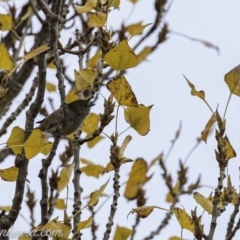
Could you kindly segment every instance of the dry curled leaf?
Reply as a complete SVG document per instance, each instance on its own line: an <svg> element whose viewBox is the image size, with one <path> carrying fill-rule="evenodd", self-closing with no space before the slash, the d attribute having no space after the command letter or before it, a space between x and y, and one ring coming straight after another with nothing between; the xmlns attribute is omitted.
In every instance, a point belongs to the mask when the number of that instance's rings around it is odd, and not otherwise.
<svg viewBox="0 0 240 240"><path fill-rule="evenodd" d="M196 90L194 85L183 75L186 80L188 84L191 89L191 94L194 96L196 96L202 99L203 100L205 100L205 95L204 91L200 90L202 91L198 91Z"/></svg>
<svg viewBox="0 0 240 240"><path fill-rule="evenodd" d="M197 192L194 192L193 195L193 197L198 204L207 212L210 214L212 214L213 209L213 205L212 201L208 198L207 198L201 194Z"/></svg>
<svg viewBox="0 0 240 240"><path fill-rule="evenodd" d="M216 114L214 112L211 117L207 123L204 129L201 133L202 139L205 143L207 142L207 138L209 134L209 133L211 130L214 124L217 120L216 118Z"/></svg>

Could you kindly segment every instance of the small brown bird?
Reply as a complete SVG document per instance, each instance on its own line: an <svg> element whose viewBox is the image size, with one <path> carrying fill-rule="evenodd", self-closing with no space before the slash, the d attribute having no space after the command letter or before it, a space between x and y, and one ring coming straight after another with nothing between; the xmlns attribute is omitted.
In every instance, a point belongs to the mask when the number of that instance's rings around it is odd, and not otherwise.
<svg viewBox="0 0 240 240"><path fill-rule="evenodd" d="M62 124L61 135L68 135L76 131L80 126L84 120L87 115L89 114L91 106L95 105L85 100L77 100L65 105L65 109L63 123ZM58 116L60 111L60 108L59 108L44 119L36 123L40 123L39 127L36 127L39 129L44 132L52 134L56 132Z"/></svg>

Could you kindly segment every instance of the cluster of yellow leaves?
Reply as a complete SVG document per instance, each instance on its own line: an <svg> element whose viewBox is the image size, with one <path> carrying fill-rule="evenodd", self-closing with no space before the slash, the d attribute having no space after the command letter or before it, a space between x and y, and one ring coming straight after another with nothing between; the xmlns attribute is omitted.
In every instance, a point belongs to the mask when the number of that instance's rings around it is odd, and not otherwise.
<svg viewBox="0 0 240 240"><path fill-rule="evenodd" d="M81 6L75 5L74 7L78 14L80 14L87 13L88 17L87 23L88 27L92 28L95 27L102 27L105 25L107 18L107 14L99 11L89 12L96 9L97 0L87 0L85 4L86 5Z"/></svg>
<svg viewBox="0 0 240 240"><path fill-rule="evenodd" d="M177 207L170 210L157 206L143 206L139 207L132 209L128 215L132 213L132 214L135 213L141 218L147 218L153 211L155 208L166 211L173 212L181 227L181 228L186 229L192 232L193 233L195 232L195 228L193 220L184 209L178 208ZM178 237L173 237L169 239L178 239Z"/></svg>
<svg viewBox="0 0 240 240"><path fill-rule="evenodd" d="M49 149L48 154L52 145L52 143L47 140L44 136L41 130L37 129L34 129L28 139L24 143L24 130L19 127L14 127L12 130L11 134L7 141L7 144L12 150L15 155L20 154L22 153L22 149L24 149L26 158L30 159L36 156L37 154L45 152L46 148Z"/></svg>
<svg viewBox="0 0 240 240"><path fill-rule="evenodd" d="M181 227L190 231L193 233L194 233L195 229L193 219L187 214L185 210L178 208L173 208L172 211L177 219ZM139 207L132 209L128 215L132 213L132 214L135 213L141 218L145 218L149 216L155 208L166 211L171 211L169 210L161 207L155 206L142 206L140 207ZM172 238L173 239L176 237Z"/></svg>
<svg viewBox="0 0 240 240"><path fill-rule="evenodd" d="M140 104L138 104L136 97L125 77L120 77L120 78L109 81L107 85L108 90L110 91L120 105L124 106L128 106L127 107L124 112L126 122L141 135L145 135L149 132L150 128L150 122L149 117L152 106L145 107L144 105Z"/></svg>
<svg viewBox="0 0 240 240"><path fill-rule="evenodd" d="M218 112L213 112L211 108L208 104L205 99L205 95L204 91L198 91L196 90L194 85L184 76L187 82L191 89L191 94L198 97L204 101L213 113L211 117L207 123L203 131L201 132L202 140L207 141L207 138L213 127L218 118L217 117ZM227 84L230 90L230 94L234 94L238 96L240 96L240 65L239 65L233 69L225 75L225 81ZM235 157L236 157L236 153L229 140L227 136L221 138L221 145L223 146L223 150L226 154L227 161L228 160Z"/></svg>

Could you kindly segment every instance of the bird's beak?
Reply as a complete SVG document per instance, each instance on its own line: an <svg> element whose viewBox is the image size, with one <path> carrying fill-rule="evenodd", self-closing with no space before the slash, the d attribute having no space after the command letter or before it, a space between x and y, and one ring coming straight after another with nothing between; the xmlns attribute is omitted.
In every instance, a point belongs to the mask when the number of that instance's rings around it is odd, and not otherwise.
<svg viewBox="0 0 240 240"><path fill-rule="evenodd" d="M93 102L89 102L90 107L91 107L95 105Z"/></svg>

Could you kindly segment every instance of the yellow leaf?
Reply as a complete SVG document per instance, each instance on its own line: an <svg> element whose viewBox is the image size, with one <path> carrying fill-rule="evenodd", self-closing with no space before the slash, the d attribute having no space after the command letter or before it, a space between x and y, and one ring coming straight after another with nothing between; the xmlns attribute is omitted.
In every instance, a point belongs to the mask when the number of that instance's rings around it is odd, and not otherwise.
<svg viewBox="0 0 240 240"><path fill-rule="evenodd" d="M0 46L0 69L8 70L11 71L13 69L14 65L13 66L13 61L5 45L5 43L1 43Z"/></svg>
<svg viewBox="0 0 240 240"><path fill-rule="evenodd" d="M204 91L200 90L202 91L198 91L196 90L194 85L184 76L184 77L186 80L188 84L191 89L191 95L196 96L202 99L203 100L205 100L205 95Z"/></svg>
<svg viewBox="0 0 240 240"><path fill-rule="evenodd" d="M132 139L132 136L128 135L129 136L126 136L120 148L119 149L119 157L120 159L124 158L124 153L127 146Z"/></svg>
<svg viewBox="0 0 240 240"><path fill-rule="evenodd" d="M171 237L170 236L169 240L182 240L182 238L175 236Z"/></svg>
<svg viewBox="0 0 240 240"><path fill-rule="evenodd" d="M68 239L69 234L71 230L71 225L65 224L56 220L58 219L56 218L50 221L46 224L37 228L37 230L42 231L48 231L46 232L50 234L47 236L51 236L56 237L56 233L59 232L61 233L61 239Z"/></svg>
<svg viewBox="0 0 240 240"><path fill-rule="evenodd" d="M56 66L53 61L49 64L48 63L48 68L52 69L56 69Z"/></svg>
<svg viewBox="0 0 240 240"><path fill-rule="evenodd" d="M87 23L88 27L92 28L95 27L101 27L105 25L107 18L107 14L100 12L93 12L95 13L89 12L88 14L88 18Z"/></svg>
<svg viewBox="0 0 240 240"><path fill-rule="evenodd" d="M56 85L52 84L53 83L46 82L46 89L50 92L55 92L56 90Z"/></svg>
<svg viewBox="0 0 240 240"><path fill-rule="evenodd" d="M84 4L86 5L82 6L74 5L74 6L76 10L79 14L85 13L90 11L96 6L97 0L89 0Z"/></svg>
<svg viewBox="0 0 240 240"><path fill-rule="evenodd" d="M65 199L59 198L57 200L56 198L55 206L54 207L58 209L65 210L66 208Z"/></svg>
<svg viewBox="0 0 240 240"><path fill-rule="evenodd" d="M42 154L47 155L50 153L53 143L52 142L48 142L46 146L44 147L43 148L41 151Z"/></svg>
<svg viewBox="0 0 240 240"><path fill-rule="evenodd" d="M193 221L191 217L187 214L185 210L178 208L174 208L173 211L181 227L190 231L193 233L195 232L194 222Z"/></svg>
<svg viewBox="0 0 240 240"><path fill-rule="evenodd" d="M133 2L131 3L136 4L138 0L130 0L130 2Z"/></svg>
<svg viewBox="0 0 240 240"><path fill-rule="evenodd" d="M22 152L22 147L24 143L24 130L19 127L14 127L12 130L11 134L6 143L7 143L7 144L12 150L15 155L23 153ZM22 145L18 147L14 147L17 146L20 145Z"/></svg>
<svg viewBox="0 0 240 240"><path fill-rule="evenodd" d="M213 208L213 204L210 199L205 197L201 194L197 192L194 192L193 195L193 197L198 204L207 212L210 214L212 214Z"/></svg>
<svg viewBox="0 0 240 240"><path fill-rule="evenodd" d="M166 201L172 203L173 202L175 198L171 192L169 192L168 194L167 192ZM178 194L179 192L179 181L177 181L175 186L173 187L172 191L174 194Z"/></svg>
<svg viewBox="0 0 240 240"><path fill-rule="evenodd" d="M140 35L145 28L150 25L151 25L151 23L143 25L142 24L140 21L139 23L133 24L127 27L127 31L130 33L131 37L129 40L134 36L139 35Z"/></svg>
<svg viewBox="0 0 240 240"><path fill-rule="evenodd" d="M69 183L73 170L75 166L75 163L73 162L74 163L64 166L60 173L60 175L57 186L58 190L58 193L60 193Z"/></svg>
<svg viewBox="0 0 240 240"><path fill-rule="evenodd" d="M75 89L72 90L67 94L65 100L66 98L66 102L67 104L74 101L79 99L77 94L77 90Z"/></svg>
<svg viewBox="0 0 240 240"><path fill-rule="evenodd" d="M23 60L26 61L40 54L41 53L42 53L50 49L50 47L46 44L44 45L43 45L33 50L27 54L23 57Z"/></svg>
<svg viewBox="0 0 240 240"><path fill-rule="evenodd" d="M87 64L87 67L92 68L96 68L97 63L98 63L102 56L102 51L100 50L98 50L95 55L91 58L89 60Z"/></svg>
<svg viewBox="0 0 240 240"><path fill-rule="evenodd" d="M90 12L93 8L93 6L89 5L84 4L86 5L82 6L78 6L76 5L74 6L76 10L79 14Z"/></svg>
<svg viewBox="0 0 240 240"><path fill-rule="evenodd" d="M3 210L7 212L11 212L10 211L12 207L13 206L0 206L0 210L3 211Z"/></svg>
<svg viewBox="0 0 240 240"><path fill-rule="evenodd" d="M127 181L125 190L124 195L128 200L132 200L136 199L138 194L139 188L140 188L151 178L146 176L148 169L147 163L142 158L138 158L134 163L132 167L132 169L129 175L128 181Z"/></svg>
<svg viewBox="0 0 240 240"><path fill-rule="evenodd" d="M18 240L32 240L32 237L28 236L25 235L27 234L24 234L20 236L19 235Z"/></svg>
<svg viewBox="0 0 240 240"><path fill-rule="evenodd" d="M88 204L88 206L94 207L93 206L97 205L97 204L99 200L99 198L105 189L110 179L106 182L106 183L99 188L100 189L91 193L90 198Z"/></svg>
<svg viewBox="0 0 240 240"><path fill-rule="evenodd" d="M25 142L23 146L25 151L25 156L29 159L33 158L35 156L40 153L43 149L47 145L49 144L48 140L45 138L41 130L37 129L34 129L29 137L26 142Z"/></svg>
<svg viewBox="0 0 240 240"><path fill-rule="evenodd" d="M216 118L216 114L214 112L211 117L207 123L204 129L201 133L202 139L206 144L207 140L208 135L214 124L217 120Z"/></svg>
<svg viewBox="0 0 240 240"><path fill-rule="evenodd" d="M133 33L135 29L141 28L142 24L142 22L138 22L133 24L132 24L126 27L126 29L129 33L131 36L132 34Z"/></svg>
<svg viewBox="0 0 240 240"><path fill-rule="evenodd" d="M145 60L147 57L152 51L153 50L152 47L144 47L144 48L138 55L137 53L138 61L139 63Z"/></svg>
<svg viewBox="0 0 240 240"><path fill-rule="evenodd" d="M229 88L231 93L236 95L239 96L240 96L240 65L238 65L238 66L234 68L229 72L225 75L224 79Z"/></svg>
<svg viewBox="0 0 240 240"><path fill-rule="evenodd" d="M134 93L131 88L130 84L129 84L124 76L117 79L114 79L108 82L107 85L108 90L111 92L119 104L119 105L128 106L134 106L134 107L138 106L138 103Z"/></svg>
<svg viewBox="0 0 240 240"><path fill-rule="evenodd" d="M9 15L4 14L0 14L0 31L6 31L11 29L12 27L12 17Z"/></svg>
<svg viewBox="0 0 240 240"><path fill-rule="evenodd" d="M87 136L91 136L94 131L98 128L98 124L99 124L100 117L99 115L94 113L90 113L85 119L82 125L82 131L86 132L87 134Z"/></svg>
<svg viewBox="0 0 240 240"><path fill-rule="evenodd" d="M108 0L108 6L109 8L113 7L114 8L118 8L120 4L120 0Z"/></svg>
<svg viewBox="0 0 240 240"><path fill-rule="evenodd" d="M91 176L98 178L99 178L99 176L103 173L104 169L104 167L100 165L95 164L89 161L86 162L86 159L85 162L84 162L82 158L81 161L88 165L87 166L80 168L81 172L85 173L86 175Z"/></svg>
<svg viewBox="0 0 240 240"><path fill-rule="evenodd" d="M100 135L96 137L92 140L87 142L87 146L90 148L92 148L99 142L103 139L104 139L104 137Z"/></svg>
<svg viewBox="0 0 240 240"><path fill-rule="evenodd" d="M18 168L14 166L11 167L6 169L0 169L0 177L3 179L1 180L8 181L12 182L17 180L18 174Z"/></svg>
<svg viewBox="0 0 240 240"><path fill-rule="evenodd" d="M227 161L228 160L232 158L235 158L236 157L236 153L234 149L230 143L228 138L226 135L223 139L222 137L222 142L224 151L226 156Z"/></svg>
<svg viewBox="0 0 240 240"><path fill-rule="evenodd" d="M77 71L76 70L74 71L75 75L75 81L77 90L80 91L93 88L94 81L97 75L97 71L90 68L88 68L83 70Z"/></svg>
<svg viewBox="0 0 240 240"><path fill-rule="evenodd" d="M90 216L87 220L79 222L77 225L77 231L80 231L84 229L89 228L92 226L93 222L93 218L91 217Z"/></svg>
<svg viewBox="0 0 240 240"><path fill-rule="evenodd" d="M130 107L126 108L124 113L126 122L130 124L130 126L136 130L139 134L143 136L147 134L150 130L150 121L149 117L150 111L153 105L146 107L144 105L140 104L139 103L138 107Z"/></svg>
<svg viewBox="0 0 240 240"><path fill-rule="evenodd" d="M135 213L141 218L145 218L149 216L151 214L155 207L153 206L140 206L142 207L138 207L131 210L133 211L129 212L133 214L134 213Z"/></svg>
<svg viewBox="0 0 240 240"><path fill-rule="evenodd" d="M130 236L133 234L133 230L129 229L129 228L117 226L115 232L113 239L114 240L127 240L129 237Z"/></svg>
<svg viewBox="0 0 240 240"><path fill-rule="evenodd" d="M129 43L125 40L124 40L121 42L107 53L104 58L104 61L108 64L115 70L126 70L126 69L134 67L138 65L138 58L128 44Z"/></svg>
<svg viewBox="0 0 240 240"><path fill-rule="evenodd" d="M235 192L233 195L232 200L232 202L231 203L235 205L236 204L238 203L239 199L239 194Z"/></svg>

